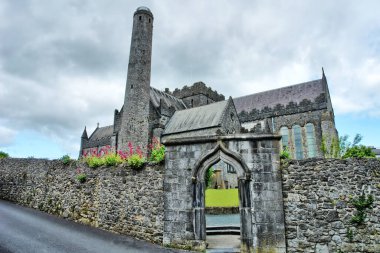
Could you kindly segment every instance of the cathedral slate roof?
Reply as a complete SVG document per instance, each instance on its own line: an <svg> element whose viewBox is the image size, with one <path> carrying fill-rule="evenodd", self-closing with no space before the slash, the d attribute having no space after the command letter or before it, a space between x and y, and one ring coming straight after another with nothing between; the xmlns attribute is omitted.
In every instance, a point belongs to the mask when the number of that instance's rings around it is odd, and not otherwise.
<svg viewBox="0 0 380 253"><path fill-rule="evenodd" d="M99 127L95 129L95 130L89 138L84 148L101 146L110 145L111 143L111 138L113 134L113 129L114 129L113 125L109 125L111 126Z"/></svg>
<svg viewBox="0 0 380 253"><path fill-rule="evenodd" d="M101 127L96 129L92 135L91 134L90 139L97 140L108 137L112 136L113 132L113 125L108 125L110 126Z"/></svg>
<svg viewBox="0 0 380 253"><path fill-rule="evenodd" d="M262 92L236 98L233 99L235 104L236 109L242 122L268 117L296 113L300 113L300 112L326 108L326 90L324 80L324 78L307 82L281 88Z"/></svg>
<svg viewBox="0 0 380 253"><path fill-rule="evenodd" d="M176 111L168 123L165 128L164 135L198 130L207 128L216 127L221 125L221 121L228 104L228 100L222 101L198 107L188 109L184 110Z"/></svg>
<svg viewBox="0 0 380 253"><path fill-rule="evenodd" d="M160 105L160 100L161 100L165 103L167 107L172 107L176 110L181 110L186 109L186 106L183 101L175 97L152 87L150 89L150 100L154 107L158 108Z"/></svg>

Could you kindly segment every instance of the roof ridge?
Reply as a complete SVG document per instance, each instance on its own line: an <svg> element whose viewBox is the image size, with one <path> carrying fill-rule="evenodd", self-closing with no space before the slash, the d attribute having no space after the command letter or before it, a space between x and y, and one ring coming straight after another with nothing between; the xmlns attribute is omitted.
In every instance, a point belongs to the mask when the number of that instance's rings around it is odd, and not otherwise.
<svg viewBox="0 0 380 253"><path fill-rule="evenodd" d="M98 129L110 127L113 127L113 125L109 125L107 126L99 127Z"/></svg>
<svg viewBox="0 0 380 253"><path fill-rule="evenodd" d="M218 125L221 126L222 121L224 118L226 114L227 110L228 107L232 100L232 98L230 95L229 98L226 100L223 101L227 101L226 105L224 107L223 111L219 120L219 121Z"/></svg>
<svg viewBox="0 0 380 253"><path fill-rule="evenodd" d="M272 91L279 90L294 87L303 85L308 83L312 83L318 81L322 81L322 78L318 79L317 79L305 82L294 84L278 88L267 90L259 92L246 95L238 97L232 98L234 99L238 99L251 96L253 95L257 95L262 94L269 92L274 92Z"/></svg>

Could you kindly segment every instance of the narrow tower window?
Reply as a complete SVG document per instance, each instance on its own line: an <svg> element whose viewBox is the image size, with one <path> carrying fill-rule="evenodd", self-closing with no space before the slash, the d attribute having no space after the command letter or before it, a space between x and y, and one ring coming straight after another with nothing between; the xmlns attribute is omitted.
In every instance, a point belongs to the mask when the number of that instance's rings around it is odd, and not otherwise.
<svg viewBox="0 0 380 253"><path fill-rule="evenodd" d="M149 17L149 23L151 23L151 19Z"/></svg>
<svg viewBox="0 0 380 253"><path fill-rule="evenodd" d="M311 123L307 123L306 126L306 136L307 140L308 156L309 158L316 157L316 145L315 136L314 125Z"/></svg>
<svg viewBox="0 0 380 253"><path fill-rule="evenodd" d="M293 128L294 141L295 151L295 158L298 159L303 159L303 153L302 136L302 130L300 126L298 125L294 125Z"/></svg>
<svg viewBox="0 0 380 253"><path fill-rule="evenodd" d="M142 20L142 16L139 16L139 20Z"/></svg>

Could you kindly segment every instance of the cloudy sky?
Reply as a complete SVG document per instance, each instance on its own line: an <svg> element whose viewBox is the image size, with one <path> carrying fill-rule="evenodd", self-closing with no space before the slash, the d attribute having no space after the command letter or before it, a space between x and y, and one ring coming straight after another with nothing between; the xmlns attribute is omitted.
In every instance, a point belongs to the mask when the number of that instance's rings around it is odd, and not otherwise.
<svg viewBox="0 0 380 253"><path fill-rule="evenodd" d="M160 1L90 0L1 0L0 8L0 149L15 157L40 157L57 158L67 154L77 158L81 134L85 125L91 134L99 121L100 126L113 124L113 110L122 107L127 69L133 13L141 4L149 7L154 15L153 49L151 85L159 89L181 87L200 80L227 96L235 97L321 78L321 67L325 69L336 117L337 127L340 135L360 133L364 136L363 144L380 147L380 30L380 1L331 1L327 0L317 1L254 1L250 0L230 1L219 0L193 1L164 0Z"/></svg>

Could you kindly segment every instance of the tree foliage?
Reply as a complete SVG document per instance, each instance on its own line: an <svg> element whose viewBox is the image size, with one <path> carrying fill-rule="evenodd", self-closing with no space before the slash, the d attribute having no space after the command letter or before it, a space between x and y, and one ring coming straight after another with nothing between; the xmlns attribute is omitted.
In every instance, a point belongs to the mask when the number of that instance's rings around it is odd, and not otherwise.
<svg viewBox="0 0 380 253"><path fill-rule="evenodd" d="M2 151L0 151L0 159L4 158L8 158L9 156L9 154Z"/></svg>
<svg viewBox="0 0 380 253"><path fill-rule="evenodd" d="M324 135L322 138L321 150L325 157L326 158L348 158L359 157L357 158L366 157L375 157L375 153L370 148L363 145L359 145L362 139L363 138L361 134L356 134L351 143L349 140L349 136L347 135L340 136L338 140L334 138L331 141L330 145L327 144Z"/></svg>
<svg viewBox="0 0 380 253"><path fill-rule="evenodd" d="M375 154L370 147L367 147L363 145L358 145L356 146L355 146L348 148L342 158L373 158L377 156Z"/></svg>
<svg viewBox="0 0 380 253"><path fill-rule="evenodd" d="M207 169L205 176L205 180L206 188L209 188L211 186L211 182L212 176L214 172L214 169L211 167Z"/></svg>

